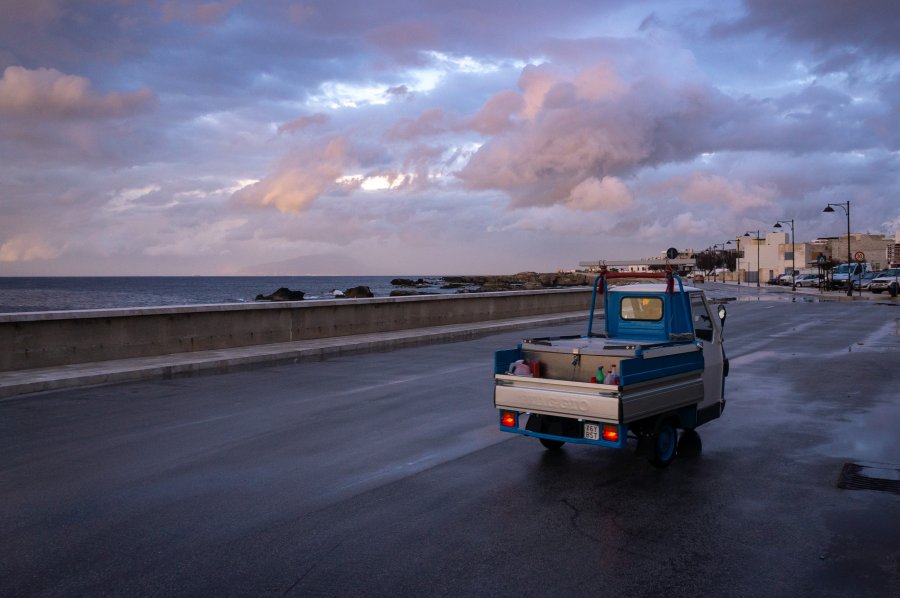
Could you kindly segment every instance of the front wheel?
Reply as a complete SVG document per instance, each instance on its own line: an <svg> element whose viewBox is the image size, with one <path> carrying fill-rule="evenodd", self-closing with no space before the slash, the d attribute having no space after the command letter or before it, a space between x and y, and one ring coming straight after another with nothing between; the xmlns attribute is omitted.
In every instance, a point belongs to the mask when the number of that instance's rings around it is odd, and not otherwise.
<svg viewBox="0 0 900 598"><path fill-rule="evenodd" d="M669 419L660 424L659 428L653 436L651 453L649 460L652 465L658 468L663 468L669 465L675 457L677 442L677 432L675 427Z"/></svg>
<svg viewBox="0 0 900 598"><path fill-rule="evenodd" d="M548 450L555 451L560 450L565 443L566 442L561 441L543 438L539 438L540 443Z"/></svg>

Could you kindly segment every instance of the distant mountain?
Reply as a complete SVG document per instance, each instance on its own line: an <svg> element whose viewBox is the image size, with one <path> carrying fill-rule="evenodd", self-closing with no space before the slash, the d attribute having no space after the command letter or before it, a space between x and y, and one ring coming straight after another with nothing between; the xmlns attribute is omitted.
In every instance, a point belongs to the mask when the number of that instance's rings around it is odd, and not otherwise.
<svg viewBox="0 0 900 598"><path fill-rule="evenodd" d="M365 274L368 269L362 262L342 254L329 253L304 256L249 266L238 270L235 274L251 276L331 276Z"/></svg>

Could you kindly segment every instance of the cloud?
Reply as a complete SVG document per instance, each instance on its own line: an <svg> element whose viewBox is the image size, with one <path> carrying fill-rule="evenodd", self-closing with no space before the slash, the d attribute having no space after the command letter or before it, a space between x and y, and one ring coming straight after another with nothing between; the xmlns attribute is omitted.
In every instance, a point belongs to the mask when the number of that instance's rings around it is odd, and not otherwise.
<svg viewBox="0 0 900 598"><path fill-rule="evenodd" d="M229 237L233 232L246 225L247 220L242 218L234 218L207 222L197 223L191 226L185 226L163 237L154 239L156 242L146 247L142 253L151 256L172 256L191 257L199 255L220 255L230 253L231 243Z"/></svg>
<svg viewBox="0 0 900 598"><path fill-rule="evenodd" d="M281 162L275 172L259 181L236 192L233 197L240 204L259 207L274 207L283 212L293 212L302 211L325 192L336 190L342 185L336 181L343 176L346 168L357 163L352 146L346 137L336 137L327 140L308 144L294 149Z"/></svg>
<svg viewBox="0 0 900 598"><path fill-rule="evenodd" d="M61 255L62 251L41 240L34 235L21 235L12 238L0 245L0 262L28 262L38 260L48 260L53 259Z"/></svg>
<svg viewBox="0 0 900 598"><path fill-rule="evenodd" d="M739 212L772 205L774 200L778 195L778 191L774 186L748 185L741 181L729 180L721 176L706 172L696 172L686 176L675 177L664 183L655 187L654 191L659 195L674 194L679 200L693 204L710 204L728 207Z"/></svg>
<svg viewBox="0 0 900 598"><path fill-rule="evenodd" d="M3 6L4 18L15 22L36 24L41 23L53 22L60 18L64 12L60 0L6 0Z"/></svg>
<svg viewBox="0 0 900 598"><path fill-rule="evenodd" d="M900 21L900 4L894 0L859 0L855 2L846 2L842 0L796 0L792 2L784 2L777 0L744 0L745 14L738 18L719 22L712 26L711 33L718 38L754 32L760 32L795 42L799 41L808 43L826 56L837 54L843 58L844 64L834 64L842 68L871 56L883 57L896 56L900 51L900 38L897 34L897 25ZM847 48L865 50L853 56L847 52Z"/></svg>
<svg viewBox="0 0 900 598"><path fill-rule="evenodd" d="M599 181L596 177L589 177L574 187L571 192L567 205L577 210L604 210L616 212L626 210L632 206L634 202L633 195L624 183L616 177L608 176Z"/></svg>
<svg viewBox="0 0 900 598"><path fill-rule="evenodd" d="M179 21L205 25L214 24L223 21L229 14L233 8L239 4L241 0L229 0L217 2L213 1L205 2L197 2L181 0L166 0L161 7L163 22Z"/></svg>
<svg viewBox="0 0 900 598"><path fill-rule="evenodd" d="M491 98L466 125L472 129L484 135L495 135L509 129L513 126L513 119L515 115L523 110L525 105L524 100L519 93L510 90L498 93Z"/></svg>
<svg viewBox="0 0 900 598"><path fill-rule="evenodd" d="M401 119L386 132L385 137L392 141L405 141L427 136L434 136L445 132L452 126L449 115L442 108L433 108L423 112L416 119L405 118Z"/></svg>
<svg viewBox="0 0 900 598"><path fill-rule="evenodd" d="M794 6L761 0L715 4L575 0L549 10L538 0L452 3L422 0L411 13L405 0L326 2L285 0L257 3L210 0L75 2L71 0L9 0L0 23L0 177L4 184L0 238L7 256L65 254L58 259L3 264L8 272L76 272L98 254L126 263L117 272L159 263L186 273L210 271L210 264L267 263L273 250L284 256L357 250L386 271L398 264L465 268L467 263L511 265L522 255L562 268L583 257L645 255L674 244L702 246L782 218L795 218L801 237L840 232L838 219L819 216L824 202L853 201L853 227L873 230L896 223L900 136L895 34L896 7L869 0L853 5L805 0Z"/></svg>
<svg viewBox="0 0 900 598"><path fill-rule="evenodd" d="M699 150L696 135L681 127L674 129L667 126L669 120L692 121L708 112L703 88L668 86L659 81L644 80L627 87L613 74L605 63L580 70L568 76L550 67L525 67L520 82L522 107L517 118L508 120L506 126L481 127L481 131L498 130L497 134L486 141L459 174L465 185L473 189L500 189L510 194L515 206L548 204L568 201L577 185L592 177L601 182L608 175L620 176L639 166L670 159L685 159ZM507 91L487 102L511 106L515 104ZM502 122L502 112L492 108L487 114L501 113L501 117L481 120L490 123ZM684 100L693 95L693 102Z"/></svg>
<svg viewBox="0 0 900 598"><path fill-rule="evenodd" d="M318 113L298 118L283 124L278 127L277 132L279 135L283 133L292 133L300 131L314 125L320 125L328 123L330 118L327 114L319 113Z"/></svg>
<svg viewBox="0 0 900 598"><path fill-rule="evenodd" d="M410 101L414 98L414 94L409 89L407 85L396 85L388 88L385 92L385 96L394 99Z"/></svg>
<svg viewBox="0 0 900 598"><path fill-rule="evenodd" d="M418 51L424 48L431 48L440 46L440 37L434 26L430 23L419 21L398 21L375 26L366 32L365 37L366 41L398 60L401 64L418 65L424 64L425 60Z"/></svg>
<svg viewBox="0 0 900 598"><path fill-rule="evenodd" d="M113 92L106 94L100 94L92 90L90 81L83 77L64 74L54 69L42 68L31 70L18 66L6 67L0 83L0 115L66 119L91 118L114 118L126 116L143 110L155 103L155 94L148 88L128 93Z"/></svg>

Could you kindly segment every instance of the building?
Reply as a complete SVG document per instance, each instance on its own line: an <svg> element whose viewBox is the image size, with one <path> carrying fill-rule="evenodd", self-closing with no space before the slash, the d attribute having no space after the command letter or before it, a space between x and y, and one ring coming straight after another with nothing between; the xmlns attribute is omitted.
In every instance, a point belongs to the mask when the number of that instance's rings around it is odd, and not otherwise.
<svg viewBox="0 0 900 598"><path fill-rule="evenodd" d="M900 230L895 232L893 244L889 244L887 258L890 267L900 267Z"/></svg>
<svg viewBox="0 0 900 598"><path fill-rule="evenodd" d="M861 252L865 255L865 259L874 270L880 270L897 261L900 250L898 246L898 231L893 238L886 235L874 234L851 233L849 247L851 261L855 261L856 252ZM827 260L842 263L847 262L848 248L847 234L837 237L831 237L815 239L809 243L810 249L807 258L808 267L814 267L820 255Z"/></svg>
<svg viewBox="0 0 900 598"><path fill-rule="evenodd" d="M768 233L758 241L752 236L738 237L740 249L737 265L738 274L741 282L745 281L753 283L759 280L764 282L778 275L789 273L794 266L800 273L816 271L819 256L823 256L829 262L843 263L847 261L847 234L836 237L819 238L805 243L792 243L787 232ZM851 233L850 238L851 260L858 251L865 253L865 259L874 270L879 270L900 259L900 231L892 240L889 236L858 233Z"/></svg>
<svg viewBox="0 0 900 598"><path fill-rule="evenodd" d="M612 271L625 272L642 272L663 271L667 265L671 265L676 272L685 274L692 271L695 266L694 252L691 248L678 252L677 258L671 259L666 258L666 251L661 252L659 256L629 260L602 260L591 262L579 262L579 269L588 272L598 272L603 266Z"/></svg>
<svg viewBox="0 0 900 598"><path fill-rule="evenodd" d="M736 265L739 282L753 283L766 281L777 275L790 270L790 259L785 260L785 254L790 258L791 254L785 249L795 247L788 243L788 233L781 232L777 233L768 233L758 239L752 236L743 236L736 239L740 248ZM787 270L783 270L785 261L788 263ZM805 250L799 248L800 253Z"/></svg>

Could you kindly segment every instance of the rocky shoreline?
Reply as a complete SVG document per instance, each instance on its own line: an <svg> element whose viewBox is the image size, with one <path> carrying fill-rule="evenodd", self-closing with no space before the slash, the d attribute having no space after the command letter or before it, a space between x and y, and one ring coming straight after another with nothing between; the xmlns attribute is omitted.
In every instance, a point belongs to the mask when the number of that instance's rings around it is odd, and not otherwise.
<svg viewBox="0 0 900 598"><path fill-rule="evenodd" d="M414 279L406 278L398 278L391 280L391 285L399 288L390 291L389 297L445 294L452 289L457 293L477 293L590 286L594 278L593 274L564 272L554 273L523 272L511 275L453 276ZM293 291L287 288L281 288L270 295L256 295L256 301L293 301L304 300L304 291ZM344 290L334 290L334 299L347 298L375 297L368 286L359 286Z"/></svg>
<svg viewBox="0 0 900 598"><path fill-rule="evenodd" d="M581 286L590 286L593 282L595 275L586 273L559 272L555 273L521 272L513 275L467 276L446 276L442 279L447 286L442 288L461 288L476 287L472 292L481 292L519 290L535 290L551 288L561 288Z"/></svg>

